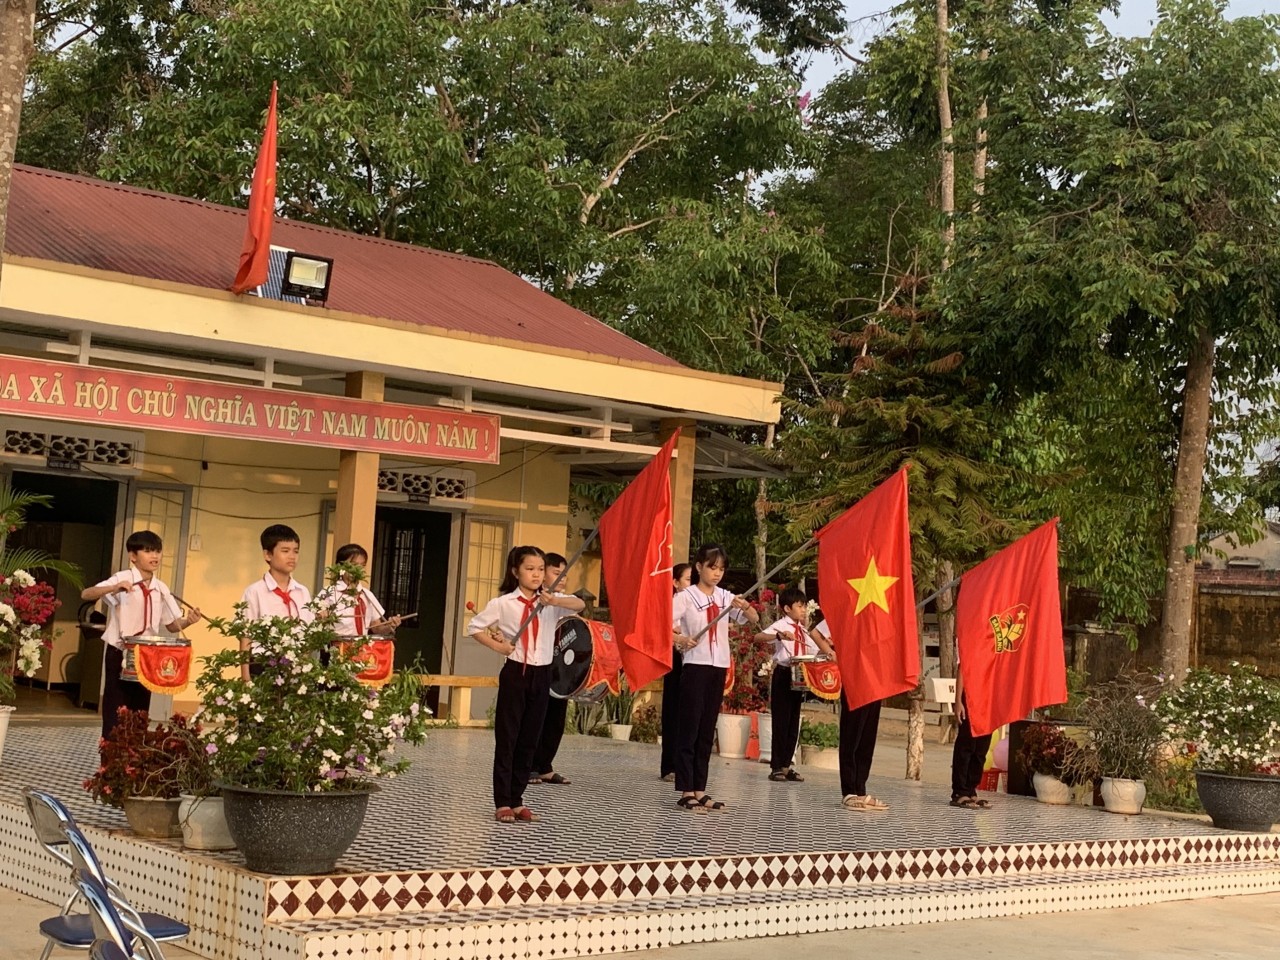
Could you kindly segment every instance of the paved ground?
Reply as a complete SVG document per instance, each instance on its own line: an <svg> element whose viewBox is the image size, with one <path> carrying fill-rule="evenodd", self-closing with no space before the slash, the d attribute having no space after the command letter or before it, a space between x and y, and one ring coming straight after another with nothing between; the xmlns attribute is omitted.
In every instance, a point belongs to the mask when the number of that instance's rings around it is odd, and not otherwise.
<svg viewBox="0 0 1280 960"><path fill-rule="evenodd" d="M851 948L861 956L898 960L946 957L1053 960L1096 960L1103 957L1162 960L1260 960L1275 956L1280 944L1280 893L1255 896L1170 903L1124 909L958 922L691 945L645 952L646 960L777 960L781 955L793 960L826 960L850 956ZM37 922L55 912L49 905L0 889L0 960L35 960L43 943L37 931ZM188 958L196 956L173 946L164 947L168 958ZM58 950L54 959L70 955Z"/></svg>

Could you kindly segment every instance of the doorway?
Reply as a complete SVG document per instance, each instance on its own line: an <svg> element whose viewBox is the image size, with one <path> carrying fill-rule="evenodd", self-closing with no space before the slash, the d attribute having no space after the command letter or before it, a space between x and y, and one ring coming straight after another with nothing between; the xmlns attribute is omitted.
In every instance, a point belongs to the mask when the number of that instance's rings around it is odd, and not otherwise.
<svg viewBox="0 0 1280 960"><path fill-rule="evenodd" d="M417 612L417 617L402 624L396 635L396 668L407 666L419 659L425 672L439 673L442 663L453 517L450 513L431 510L378 506L374 534L372 588L389 616ZM434 710L438 709L438 688L431 688L427 704Z"/></svg>

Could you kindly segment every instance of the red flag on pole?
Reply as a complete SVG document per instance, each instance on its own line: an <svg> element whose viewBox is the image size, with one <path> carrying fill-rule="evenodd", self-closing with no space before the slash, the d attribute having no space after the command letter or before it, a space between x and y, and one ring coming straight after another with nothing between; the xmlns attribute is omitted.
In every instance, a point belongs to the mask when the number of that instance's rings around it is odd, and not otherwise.
<svg viewBox="0 0 1280 960"><path fill-rule="evenodd" d="M819 598L837 655L846 701L851 709L913 689L917 685L920 666L907 504L907 474L904 468L815 534L819 542L818 563Z"/></svg>
<svg viewBox="0 0 1280 960"><path fill-rule="evenodd" d="M1058 581L1057 517L970 570L962 577L956 607L956 628L964 694L973 735L982 736L1013 720L1024 718L1032 709L1068 700Z"/></svg>
<svg viewBox="0 0 1280 960"><path fill-rule="evenodd" d="M267 280L276 188L277 89L273 81L265 131L254 170L248 209L248 220L237 272L230 290L238 295L261 285Z"/></svg>
<svg viewBox="0 0 1280 960"><path fill-rule="evenodd" d="M669 672L672 665L672 501L669 467L679 434L677 429L654 458L605 512L599 522L604 577L623 667L632 691Z"/></svg>

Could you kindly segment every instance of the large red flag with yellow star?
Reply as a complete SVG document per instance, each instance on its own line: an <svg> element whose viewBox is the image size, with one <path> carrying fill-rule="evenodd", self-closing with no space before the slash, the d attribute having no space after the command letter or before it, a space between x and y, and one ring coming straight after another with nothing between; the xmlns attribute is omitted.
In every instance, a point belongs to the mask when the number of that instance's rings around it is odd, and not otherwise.
<svg viewBox="0 0 1280 960"><path fill-rule="evenodd" d="M1011 721L1024 718L1034 708L1067 701L1066 671L1058 580L1058 550L1056 517L963 575L956 604L956 628L964 695L972 734L982 736Z"/></svg>
<svg viewBox="0 0 1280 960"><path fill-rule="evenodd" d="M818 565L819 600L830 629L841 673L846 701L851 709L913 689L917 685L920 665L907 507L907 474L904 468L815 534L819 542Z"/></svg>

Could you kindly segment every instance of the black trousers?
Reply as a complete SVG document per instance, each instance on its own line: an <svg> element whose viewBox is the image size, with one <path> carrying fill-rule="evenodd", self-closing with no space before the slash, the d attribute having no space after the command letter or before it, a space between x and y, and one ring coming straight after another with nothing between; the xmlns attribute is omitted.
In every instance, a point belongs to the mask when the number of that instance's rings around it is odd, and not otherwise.
<svg viewBox="0 0 1280 960"><path fill-rule="evenodd" d="M772 771L781 771L790 767L795 753L799 732L804 691L791 690L791 666L778 664L773 670L771 686L770 709L772 717L772 740L770 766Z"/></svg>
<svg viewBox="0 0 1280 960"><path fill-rule="evenodd" d="M850 711L842 694L841 703L839 761L842 796L867 796L867 788L877 737L882 701L873 701Z"/></svg>
<svg viewBox="0 0 1280 960"><path fill-rule="evenodd" d="M663 680L663 696L661 708L661 727L662 739L660 765L660 776L664 777L675 772L678 749L679 713L679 696L683 657L679 651L673 649L672 667Z"/></svg>
<svg viewBox="0 0 1280 960"><path fill-rule="evenodd" d="M540 735L549 697L550 665L530 667L508 658L500 673L494 723L495 747L493 766L494 808L522 806L523 794L530 775L533 755Z"/></svg>
<svg viewBox="0 0 1280 960"><path fill-rule="evenodd" d="M970 725L966 706L965 718L959 722L956 740L953 748L952 771L952 799L976 796L978 786L984 770L986 756L990 746L991 734L980 737L973 736Z"/></svg>
<svg viewBox="0 0 1280 960"><path fill-rule="evenodd" d="M149 710L151 703L151 692L139 682L121 680L124 654L122 649L107 643L105 647L103 672L104 684L101 707L102 719L102 737L107 737L117 723L117 714L120 707L126 707L132 710Z"/></svg>
<svg viewBox="0 0 1280 960"><path fill-rule="evenodd" d="M547 704L541 732L532 760L532 773L538 774L555 772L554 761L564 734L569 700L549 696Z"/></svg>
<svg viewBox="0 0 1280 960"><path fill-rule="evenodd" d="M676 789L682 792L705 791L707 783L709 760L724 691L726 669L707 665L685 663L682 667L679 698L678 735L679 744L676 759Z"/></svg>

